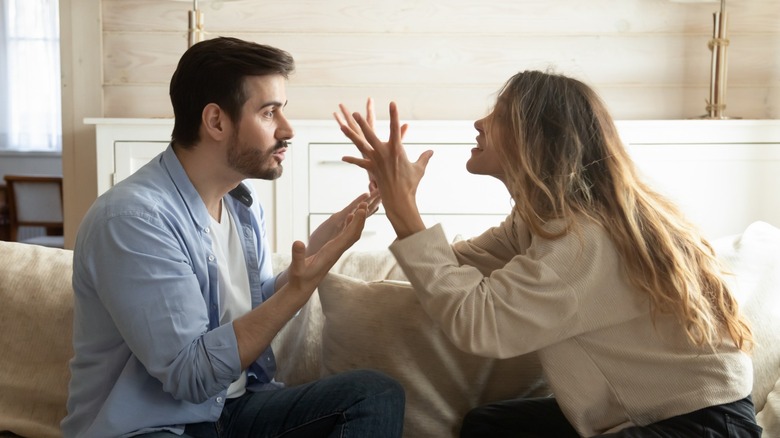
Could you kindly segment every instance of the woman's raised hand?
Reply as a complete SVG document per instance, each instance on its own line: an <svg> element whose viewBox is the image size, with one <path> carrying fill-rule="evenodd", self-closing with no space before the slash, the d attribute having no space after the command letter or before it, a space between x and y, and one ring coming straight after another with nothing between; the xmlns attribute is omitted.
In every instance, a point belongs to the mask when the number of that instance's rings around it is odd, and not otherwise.
<svg viewBox="0 0 780 438"><path fill-rule="evenodd" d="M373 127L373 111L367 111L368 121L358 113L347 114L342 107L343 118L337 117L341 130L356 146L363 158L347 156L341 159L346 162L356 165L366 170L376 184L387 214L400 239L425 228L416 206L416 192L429 160L434 152L430 150L423 152L415 162L409 161L402 141L408 125L400 125L397 105L392 101L389 106L390 118L390 134L387 142L383 142L377 137Z"/></svg>

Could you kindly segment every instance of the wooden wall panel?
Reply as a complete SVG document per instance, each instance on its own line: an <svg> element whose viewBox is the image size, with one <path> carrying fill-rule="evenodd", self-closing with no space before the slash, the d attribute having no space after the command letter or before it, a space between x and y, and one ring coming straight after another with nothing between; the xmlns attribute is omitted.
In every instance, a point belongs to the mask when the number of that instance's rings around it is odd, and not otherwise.
<svg viewBox="0 0 780 438"><path fill-rule="evenodd" d="M96 139L94 127L83 124L83 118L102 114L104 97L100 86L101 58L100 0L60 0L61 61L62 121L62 158L64 226L65 248L72 249L75 243L77 231L83 217L95 199L97 182L95 151Z"/></svg>
<svg viewBox="0 0 780 438"><path fill-rule="evenodd" d="M293 0L278 2L201 0L209 35L228 35L277 46L294 54L298 68L290 82L288 115L297 118L327 118L339 101L362 103L369 94L379 101L398 100L405 117L417 119L471 119L481 116L489 107L495 92L509 76L522 69L550 69L580 78L598 89L618 119L662 119L695 117L703 113L709 85L710 54L707 45L717 3L676 3L665 0L564 0L470 1L405 0L397 2L342 0ZM102 0L104 115L108 117L169 117L171 113L166 86L181 54L186 50L186 12L192 5L187 1ZM780 118L780 8L776 0L734 0L727 2L730 16L729 83L726 114L734 111L746 118Z"/></svg>
<svg viewBox="0 0 780 438"><path fill-rule="evenodd" d="M214 32L265 33L403 33L426 34L556 34L665 33L710 34L712 30L711 16L719 7L719 2L697 3L677 3L667 0L482 0L399 0L395 1L373 0L368 1L350 0L289 0L274 2L255 0L226 1L222 0L200 0L200 6L206 15L206 29ZM184 33L187 26L187 12L193 2L169 0L103 0L103 21L105 31L166 31ZM775 0L728 0L728 10L733 28L753 32L777 32L780 11Z"/></svg>
<svg viewBox="0 0 780 438"><path fill-rule="evenodd" d="M500 84L519 70L549 68L582 78L593 84L655 85L660 84L708 84L710 53L700 47L707 42L682 35L651 35L642 38L619 36L583 36L575 39L557 36L533 36L513 39L492 35L452 36L446 39L421 39L417 36L380 34L371 36L372 43L381 50L359 44L360 36L329 34L292 36L275 34L264 35L260 38L228 34L283 48L296 58L295 80L308 85L346 84L379 86L394 85L421 85L451 87ZM106 84L137 83L168 83L179 57L186 49L178 38L169 34L151 33L136 35L106 33L104 37L104 80ZM734 42L730 55L729 82L734 85L769 84L777 72L778 63L767 60L762 46L766 38L762 35L747 35Z"/></svg>
<svg viewBox="0 0 780 438"><path fill-rule="evenodd" d="M486 114L492 106L498 87L464 87L454 91L450 89L415 87L376 88L342 86L328 87L316 87L300 86L291 80L287 90L289 103L285 110L288 117L296 119L330 119L337 104L343 102L353 110L362 110L367 97L374 98L379 109L379 118L386 117L386 104L392 100L398 102L401 117L407 120L436 119L445 120L472 120ZM705 86L695 87L672 86L668 87L605 87L595 87L611 110L620 119L632 120L651 119L680 119L695 118L706 113L705 107L709 89ZM173 113L169 102L167 86L161 84L145 86L122 85L105 87L104 92L107 104L105 111L115 117L143 118L148 117L172 117ZM780 95L780 87L731 87L727 96L726 115L748 119L763 119L768 114L776 113Z"/></svg>

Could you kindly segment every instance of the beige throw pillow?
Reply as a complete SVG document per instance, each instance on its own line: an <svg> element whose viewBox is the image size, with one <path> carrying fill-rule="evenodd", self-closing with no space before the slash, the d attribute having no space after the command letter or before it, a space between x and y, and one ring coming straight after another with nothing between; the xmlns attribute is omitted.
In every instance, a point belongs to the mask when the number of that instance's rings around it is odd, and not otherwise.
<svg viewBox="0 0 780 438"><path fill-rule="evenodd" d="M43 438L60 436L59 423L66 413L67 386L69 379L68 362L72 355L72 332L73 294L71 284L72 251L19 243L0 242L0 322L0 425L0 431L9 431L21 436Z"/></svg>
<svg viewBox="0 0 780 438"><path fill-rule="evenodd" d="M422 309L409 283L400 281L385 281L367 282L331 272L319 285L319 297L325 318L322 336L322 358L325 374L364 368L380 370L397 379L405 388L407 400L404 437L457 437L462 416L471 408L490 401L519 397L549 394L542 380L541 368L536 354L502 360L490 359L469 354L457 349Z"/></svg>

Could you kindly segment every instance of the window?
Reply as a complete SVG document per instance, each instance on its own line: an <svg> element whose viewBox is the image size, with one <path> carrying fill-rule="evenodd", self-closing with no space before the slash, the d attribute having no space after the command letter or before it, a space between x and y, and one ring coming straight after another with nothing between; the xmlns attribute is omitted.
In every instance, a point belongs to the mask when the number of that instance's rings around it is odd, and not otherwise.
<svg viewBox="0 0 780 438"><path fill-rule="evenodd" d="M41 151L60 152L62 144L58 0L0 0L0 151Z"/></svg>

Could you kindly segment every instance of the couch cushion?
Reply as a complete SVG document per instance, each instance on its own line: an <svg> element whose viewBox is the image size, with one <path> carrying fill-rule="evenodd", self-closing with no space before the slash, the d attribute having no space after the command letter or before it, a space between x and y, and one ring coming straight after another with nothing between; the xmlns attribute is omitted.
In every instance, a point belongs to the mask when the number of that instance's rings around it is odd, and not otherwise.
<svg viewBox="0 0 780 438"><path fill-rule="evenodd" d="M382 250L370 251L347 251L337 262L333 267L330 272L366 281L391 280L406 280L406 277L390 251L386 249Z"/></svg>
<svg viewBox="0 0 780 438"><path fill-rule="evenodd" d="M309 382L318 379L321 375L322 351L322 330L324 322L319 296L316 290L310 299L297 314L277 335L272 342L277 364L276 380L291 386Z"/></svg>
<svg viewBox="0 0 780 438"><path fill-rule="evenodd" d="M21 436L43 438L60 436L59 423L66 413L67 386L69 379L68 362L72 355L72 318L73 296L71 283L72 251L27 244L0 242L0 322L0 413L0 431L9 431Z"/></svg>
<svg viewBox="0 0 780 438"><path fill-rule="evenodd" d="M502 360L480 357L458 350L428 316L418 302L415 292L407 282L395 281L367 282L331 272L319 285L319 298L325 319L322 335L322 363L326 375L357 368L369 368L382 371L395 378L404 386L407 398L404 437L453 437L457 435L462 416L471 408L488 402L522 396L548 394L542 379L541 367L535 354Z"/></svg>
<svg viewBox="0 0 780 438"><path fill-rule="evenodd" d="M278 366L276 379L290 385L295 385L315 380L321 376L322 350L322 332L324 321L318 291L315 291L308 302L274 339L273 344ZM404 280L405 276L390 251L385 249L373 251L347 251L332 268L331 272L367 281L376 280ZM272 253L273 272L278 273L287 268L291 259L290 253Z"/></svg>

